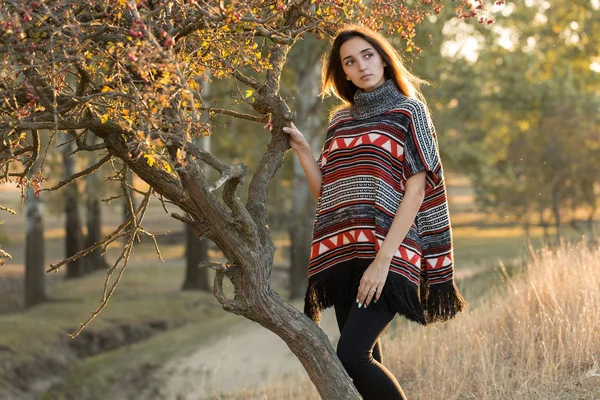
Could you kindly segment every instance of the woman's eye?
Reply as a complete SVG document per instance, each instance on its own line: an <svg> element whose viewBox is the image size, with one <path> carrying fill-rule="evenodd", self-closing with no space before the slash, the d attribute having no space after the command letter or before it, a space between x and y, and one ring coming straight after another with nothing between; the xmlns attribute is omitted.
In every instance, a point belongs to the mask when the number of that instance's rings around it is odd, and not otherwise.
<svg viewBox="0 0 600 400"><path fill-rule="evenodd" d="M367 53L366 55L365 53L365 57L369 57L369 58L373 55L371 53Z"/></svg>

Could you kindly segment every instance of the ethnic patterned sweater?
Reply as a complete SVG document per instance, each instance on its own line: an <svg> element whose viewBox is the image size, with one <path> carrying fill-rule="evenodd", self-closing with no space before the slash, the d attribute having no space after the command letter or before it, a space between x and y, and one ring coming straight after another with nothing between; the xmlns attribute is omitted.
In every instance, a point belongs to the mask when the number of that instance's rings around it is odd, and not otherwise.
<svg viewBox="0 0 600 400"><path fill-rule="evenodd" d="M391 260L388 276L381 295L398 313L413 321L423 324L447 320L453 317L466 306L453 281L453 258L452 235L443 173L435 130L426 107L423 103L401 93L392 80L388 80L371 92L357 91L352 105L337 111L331 118L322 150L317 162L322 174L322 183L317 203L309 265L309 283L305 299L305 313L318 324L322 309L338 304L347 304L356 298L359 281L364 271L350 271L349 263L342 263L355 258L374 259L390 227L404 195L406 181L417 172L426 171L426 184L425 197L420 209L406 236Z"/></svg>

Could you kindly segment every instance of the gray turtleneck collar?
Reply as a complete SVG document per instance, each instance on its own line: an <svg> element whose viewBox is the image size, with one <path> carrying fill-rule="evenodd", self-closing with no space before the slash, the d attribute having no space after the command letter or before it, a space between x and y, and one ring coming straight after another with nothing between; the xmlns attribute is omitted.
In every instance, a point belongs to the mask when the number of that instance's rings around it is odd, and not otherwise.
<svg viewBox="0 0 600 400"><path fill-rule="evenodd" d="M369 93L359 88L354 95L354 102L350 108L350 111L353 117L360 120L369 118L383 113L391 109L401 101L407 97L399 91L392 79L387 79L384 83Z"/></svg>

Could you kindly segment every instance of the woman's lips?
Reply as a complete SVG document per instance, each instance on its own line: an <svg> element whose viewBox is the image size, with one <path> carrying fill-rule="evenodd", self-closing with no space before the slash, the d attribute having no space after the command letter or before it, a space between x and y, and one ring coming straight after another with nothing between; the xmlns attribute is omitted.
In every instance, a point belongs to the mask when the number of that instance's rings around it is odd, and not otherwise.
<svg viewBox="0 0 600 400"><path fill-rule="evenodd" d="M368 75L364 75L366 76L361 77L361 80L365 80L369 79L372 75L370 74Z"/></svg>

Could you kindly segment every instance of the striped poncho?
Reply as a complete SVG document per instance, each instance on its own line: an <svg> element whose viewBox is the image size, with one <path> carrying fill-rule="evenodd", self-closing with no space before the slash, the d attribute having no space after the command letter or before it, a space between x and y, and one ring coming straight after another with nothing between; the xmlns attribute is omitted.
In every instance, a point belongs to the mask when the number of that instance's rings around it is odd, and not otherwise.
<svg viewBox="0 0 600 400"><path fill-rule="evenodd" d="M403 95L392 80L388 80L371 92L357 91L353 105L337 111L331 119L322 151L317 161L322 173L322 184L318 198L309 265L309 283L305 299L305 314L318 323L322 309L338 304L348 304L356 298L359 281L364 270L352 270L354 263L342 263L355 258L374 259L391 225L396 212L403 198L406 181L417 172L427 171L424 201L409 231L391 261L388 277L380 296L400 314L413 321L423 324L447 320L453 317L466 306L454 283L452 235L442 166L439 156L436 134L426 107L421 101Z"/></svg>

